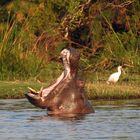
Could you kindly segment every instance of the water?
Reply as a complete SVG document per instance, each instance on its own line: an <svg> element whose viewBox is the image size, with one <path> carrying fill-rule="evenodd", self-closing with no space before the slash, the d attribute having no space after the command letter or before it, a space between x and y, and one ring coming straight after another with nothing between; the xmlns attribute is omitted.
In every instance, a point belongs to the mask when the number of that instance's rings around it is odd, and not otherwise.
<svg viewBox="0 0 140 140"><path fill-rule="evenodd" d="M50 117L46 115L46 111L41 109L35 108L29 103L25 99L19 100L0 100L0 140L140 140L140 100L136 100L111 102L104 101L100 102L94 102L95 113L90 114L83 116L75 118L68 118L70 119L55 117Z"/></svg>

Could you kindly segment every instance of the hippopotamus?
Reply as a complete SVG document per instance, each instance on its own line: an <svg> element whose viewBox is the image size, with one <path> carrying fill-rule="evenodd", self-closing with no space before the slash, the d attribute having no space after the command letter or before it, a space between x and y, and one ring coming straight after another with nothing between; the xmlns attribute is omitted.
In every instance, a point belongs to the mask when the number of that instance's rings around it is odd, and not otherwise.
<svg viewBox="0 0 140 140"><path fill-rule="evenodd" d="M68 47L70 48L65 48L61 51L60 56L62 60L64 66L64 70L60 76L59 76L55 82L46 88L42 89L39 91L35 91L34 89L30 88L29 87L29 92L25 94L26 98L28 99L30 103L37 107L44 109L48 109L47 110L48 115L66 115L75 114L75 115L91 113L95 111L94 110L85 93L84 86L85 83L83 81L79 80L78 79L77 72L78 74L78 65L80 57L80 53L74 48L72 48Z"/></svg>

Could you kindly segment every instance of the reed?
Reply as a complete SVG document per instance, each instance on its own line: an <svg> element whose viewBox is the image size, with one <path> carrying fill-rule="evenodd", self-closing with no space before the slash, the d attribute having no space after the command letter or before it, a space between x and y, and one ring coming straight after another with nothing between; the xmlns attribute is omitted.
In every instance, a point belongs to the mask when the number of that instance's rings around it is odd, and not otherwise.
<svg viewBox="0 0 140 140"><path fill-rule="evenodd" d="M6 22L0 22L0 80L27 80L31 78L40 79L44 81L44 77L52 78L61 68L57 62L56 56L60 53L61 48L63 48L64 44L71 43L76 39L79 43L75 42L75 47L81 51L81 69L86 72L98 72L107 70L111 70L119 65L124 64L128 64L134 67L130 69L129 67L128 72L132 73L133 72L139 73L140 69L140 51L139 46L140 42L139 33L139 15L137 14L139 10L134 8L138 7L134 3L134 7L131 12L135 15L128 17L131 18L127 21L131 24L129 31L125 32L115 32L112 26L112 21L114 18L113 10L111 9L102 10L102 2L97 3L90 7L88 12L84 12L83 8L79 8L83 6L81 6L81 1L79 0L75 2L71 1L63 2L62 0L48 1L47 4L44 0L42 1L36 1L32 2L28 1L17 1L11 2L10 9L6 11L13 11L11 15ZM89 33L86 33L86 30L81 32L79 27L84 25L85 27L90 23ZM69 29L69 36L71 36L68 40L63 36L67 34L66 27L70 28ZM89 14L89 21L87 22L88 17L84 17L85 13ZM80 45L80 42L87 42L85 45ZM105 27L101 24L103 23L106 25ZM43 43L42 39L46 39ZM75 31L78 29L79 33ZM83 3L87 2L85 0ZM91 16L95 15L95 17ZM80 37L76 37L78 35ZM74 39L74 35L76 38ZM49 43L46 45L45 43ZM78 44L81 46L77 46Z"/></svg>
<svg viewBox="0 0 140 140"><path fill-rule="evenodd" d="M47 63L47 53L48 52L44 52L44 53L40 58L34 49L36 42L35 38L33 38L33 33L32 35L31 29L30 18L26 19L21 25L15 18L8 21L8 22L3 28L3 32L0 33L0 80L13 80L18 79L23 80L28 79L31 77L35 77L40 73L39 69L44 67L44 61L41 60L44 59L46 60L45 63Z"/></svg>

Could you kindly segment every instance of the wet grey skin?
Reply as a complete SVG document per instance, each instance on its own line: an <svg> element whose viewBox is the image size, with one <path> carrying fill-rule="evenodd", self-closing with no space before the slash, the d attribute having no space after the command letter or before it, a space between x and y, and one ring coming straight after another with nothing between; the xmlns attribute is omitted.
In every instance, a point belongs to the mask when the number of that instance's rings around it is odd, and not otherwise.
<svg viewBox="0 0 140 140"><path fill-rule="evenodd" d="M30 88L29 87L29 92L25 94L26 98L30 101L29 102L37 107L44 109L47 109L48 115L64 115L69 116L74 115L85 114L94 112L94 110L92 106L88 100L85 94L84 87L85 83L77 78L78 66L80 55L78 51L75 50L77 49L71 48L66 48L61 51L60 56L62 59L63 64L64 66L64 70L60 76L59 76L55 82L46 88L42 89L39 91L35 91L34 89Z"/></svg>

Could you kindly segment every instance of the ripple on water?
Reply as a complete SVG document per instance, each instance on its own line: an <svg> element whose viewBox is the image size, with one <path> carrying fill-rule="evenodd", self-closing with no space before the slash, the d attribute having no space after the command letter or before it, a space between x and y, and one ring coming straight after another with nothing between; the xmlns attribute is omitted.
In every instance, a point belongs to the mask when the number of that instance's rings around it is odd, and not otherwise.
<svg viewBox="0 0 140 140"><path fill-rule="evenodd" d="M139 140L140 138L139 131L140 133L140 106L134 103L139 102L134 101L129 104L129 102L124 103L119 105L113 104L95 104L95 112L87 115L75 118L69 118L69 119L57 117L50 117L46 115L46 111L41 109L35 108L31 105L25 100L0 100L0 140L50 140L54 139L61 140L100 140Z"/></svg>

